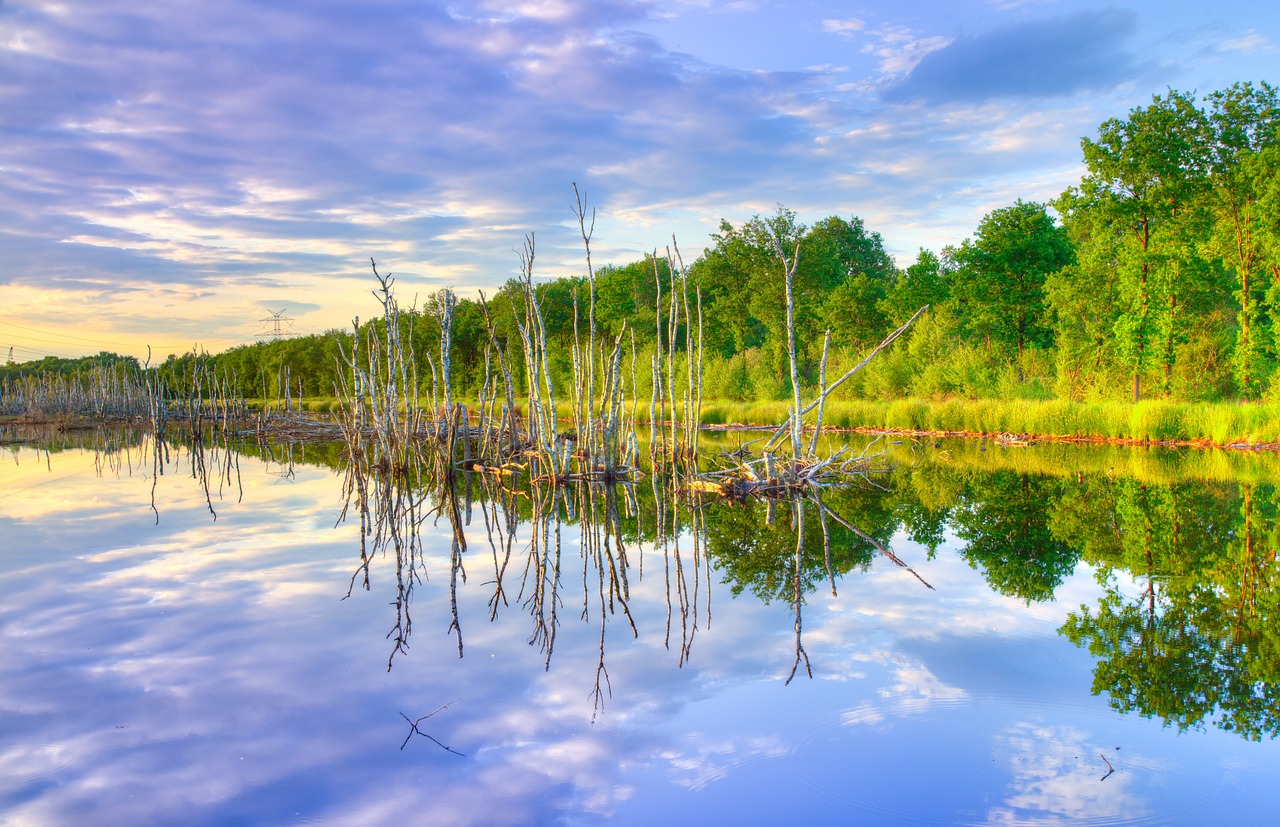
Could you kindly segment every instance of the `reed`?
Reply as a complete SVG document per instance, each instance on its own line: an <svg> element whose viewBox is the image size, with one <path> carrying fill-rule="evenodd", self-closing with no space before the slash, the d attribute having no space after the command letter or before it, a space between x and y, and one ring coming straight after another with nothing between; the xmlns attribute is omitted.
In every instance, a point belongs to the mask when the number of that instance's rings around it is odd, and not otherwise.
<svg viewBox="0 0 1280 827"><path fill-rule="evenodd" d="M1245 446L1280 444L1280 404L1192 403L1152 400L1139 403L1113 402L1082 403L1065 400L922 399L908 398L888 401L860 400L836 400L827 402L826 427L856 430L889 430L978 435L1014 434L1045 438L1095 439ZM747 403L712 400L705 404L705 423L764 426L777 421L782 402Z"/></svg>
<svg viewBox="0 0 1280 827"><path fill-rule="evenodd" d="M898 438L889 449L889 458L894 467L929 466L978 473L1001 471L1073 480L1101 477L1118 480L1129 478L1141 483L1164 486L1188 483L1207 483L1272 485L1277 475L1277 457L1270 452L1211 449L1189 450L1164 447L1111 443L1070 443L1062 442L1006 443L996 439L927 439Z"/></svg>

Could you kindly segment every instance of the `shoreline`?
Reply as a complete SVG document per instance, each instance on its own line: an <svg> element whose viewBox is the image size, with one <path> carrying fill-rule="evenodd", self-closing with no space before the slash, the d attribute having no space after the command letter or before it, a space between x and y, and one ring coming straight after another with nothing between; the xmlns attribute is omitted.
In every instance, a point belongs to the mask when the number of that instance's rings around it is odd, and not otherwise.
<svg viewBox="0 0 1280 827"><path fill-rule="evenodd" d="M1158 439L1147 437L1122 437L1116 436L943 429L824 425L822 429L825 434L857 434L871 436L900 436L934 439L962 439L994 442L1005 448L1029 447L1039 443L1105 445L1139 448L1187 449L1280 454L1280 442L1236 440L1221 442L1206 437ZM22 438L14 439L4 432L12 430L29 430L62 433L108 428L146 427L147 421L137 418L102 418L75 414L38 417L19 415L0 416L0 446L28 441ZM710 433L772 433L782 426L774 424L733 423L700 423L699 430ZM288 432L288 428L273 429L268 418L265 431L278 430L281 436L294 436L302 442L315 435ZM325 421L325 414L305 411L290 411L291 416ZM811 435L814 427L806 423L804 432ZM637 422L641 426L652 427L652 422ZM172 425L181 426L176 420Z"/></svg>
<svg viewBox="0 0 1280 827"><path fill-rule="evenodd" d="M1220 443L1207 438L1154 440L1149 438L1113 437L1100 435L1017 434L1002 432L871 427L872 426L840 427L823 425L823 432L832 434L851 433L874 436L905 436L935 438L952 438L995 441L1006 447L1028 447L1040 442L1066 444L1112 445L1139 448L1187 448L1280 453L1280 442L1267 442L1251 443L1243 441ZM774 432L780 426L730 423L702 424L701 430L713 432ZM804 433L812 434L812 426L805 426Z"/></svg>

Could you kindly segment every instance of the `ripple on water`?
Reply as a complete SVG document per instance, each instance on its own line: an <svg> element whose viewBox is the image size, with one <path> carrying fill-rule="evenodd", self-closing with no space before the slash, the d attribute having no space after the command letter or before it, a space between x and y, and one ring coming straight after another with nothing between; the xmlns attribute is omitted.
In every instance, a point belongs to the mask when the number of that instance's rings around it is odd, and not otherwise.
<svg viewBox="0 0 1280 827"><path fill-rule="evenodd" d="M13 744L0 746L0 795L9 795L19 791L70 766L73 760L69 749L59 744Z"/></svg>

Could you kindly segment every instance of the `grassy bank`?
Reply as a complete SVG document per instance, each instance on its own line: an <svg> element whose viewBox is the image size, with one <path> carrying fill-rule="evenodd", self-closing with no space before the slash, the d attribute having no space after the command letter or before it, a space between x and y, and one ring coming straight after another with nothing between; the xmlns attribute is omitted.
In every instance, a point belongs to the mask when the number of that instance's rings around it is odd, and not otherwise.
<svg viewBox="0 0 1280 827"><path fill-rule="evenodd" d="M940 402L908 399L885 402L860 400L829 402L823 426L848 429L880 429L974 435L1021 434L1045 438L1101 439L1229 445L1280 445L1280 404L1185 403L1154 400L1135 404L1018 400L948 400ZM711 403L703 404L703 424L766 424L780 422L786 417L786 403Z"/></svg>
<svg viewBox="0 0 1280 827"><path fill-rule="evenodd" d="M1185 403L1156 400L1133 404L1113 402L1083 403L1053 400L971 400L953 399L942 401L909 399L890 401L850 400L828 402L823 426L847 430L864 429L971 435L1023 434L1038 438L1086 439L1170 443L1211 443L1217 445L1280 445L1280 404ZM787 402L758 402L704 401L702 416L703 425L776 425L787 419ZM339 411L341 402L333 398L307 398L300 403L304 411L323 413ZM566 423L572 418L569 404L557 404L558 414ZM265 403L277 410L283 404L275 400ZM249 400L250 407L261 407L263 400ZM647 416L647 406L641 406L640 420ZM812 424L813 414L805 419Z"/></svg>

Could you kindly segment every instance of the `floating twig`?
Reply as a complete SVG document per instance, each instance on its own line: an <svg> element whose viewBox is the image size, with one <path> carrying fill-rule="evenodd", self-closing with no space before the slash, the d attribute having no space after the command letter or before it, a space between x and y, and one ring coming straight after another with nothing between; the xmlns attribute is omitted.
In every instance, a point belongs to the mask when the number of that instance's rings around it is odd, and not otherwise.
<svg viewBox="0 0 1280 827"><path fill-rule="evenodd" d="M1100 780L1106 780L1109 776L1115 772L1115 769L1103 753L1099 753L1099 757L1104 761L1108 768L1108 772L1102 776Z"/></svg>
<svg viewBox="0 0 1280 827"><path fill-rule="evenodd" d="M410 724L410 730L400 748L402 751L414 734L423 735L446 751L464 758L465 755L444 744L428 733L422 731L419 727L421 722L432 717L436 714L452 705L454 701L445 704L427 714L415 720L411 720L402 711L398 713Z"/></svg>

